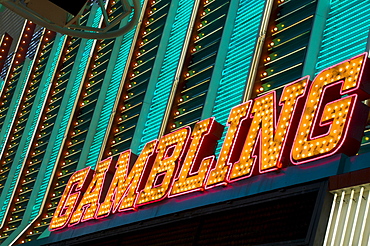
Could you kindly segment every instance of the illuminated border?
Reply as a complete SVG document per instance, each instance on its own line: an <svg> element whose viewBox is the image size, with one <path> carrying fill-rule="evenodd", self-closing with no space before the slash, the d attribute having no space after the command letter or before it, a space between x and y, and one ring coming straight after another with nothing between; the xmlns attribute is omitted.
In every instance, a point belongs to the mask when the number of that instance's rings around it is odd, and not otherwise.
<svg viewBox="0 0 370 246"><path fill-rule="evenodd" d="M160 201L164 199L197 191L201 191L256 175L281 169L289 164L299 164L324 158L340 152L342 146L348 142L361 140L361 132L365 126L367 115L360 112L358 119L354 112L361 104L360 100L370 98L370 84L364 84L363 77L368 78L369 72L365 69L367 52L322 71L310 84L308 76L302 78L286 85L278 102L274 91L237 106L232 109L227 123L229 128L219 156L216 163L214 152L216 143L221 136L221 125L211 118L198 122L192 134L189 127L185 127L164 136L159 140L148 142L145 146L151 145L150 153L146 153L144 148L140 156L145 157L145 163L140 171L140 175L131 193L131 203L122 209L118 207L121 203L132 183L125 183L136 177L130 176L136 165L128 173L131 151L122 152L120 156L127 154L126 162L126 174L123 180L124 184L124 192L118 203L114 197L115 208L111 205L105 213L99 215L96 213L94 218L99 219L107 216L111 213L120 212ZM321 127L330 125L330 113L327 122L322 121L323 110L339 101L347 100L351 107L343 117L345 124L339 147L335 147L333 151L305 159L301 163L294 162L291 152L288 152L290 139L294 139L293 147L301 128L297 128L297 133L291 132L296 124L301 125L309 109L308 99L310 100L316 114L311 114L309 129L305 131L308 135L313 132L311 125ZM275 164L271 168L261 169L261 164L259 160L259 169L254 171L258 154L255 154L258 146L260 158L264 146L261 146L262 130L267 131L269 127L273 130L272 137L274 142L278 127L283 124L280 117L291 117L285 121L286 128L281 137L283 138ZM356 59L360 61L366 60L359 66L358 73L350 76L357 76L355 81L348 80L352 85L342 79L340 68L331 75L337 75L337 80L333 80L322 87L316 98L311 96L313 86L315 86L321 75L347 62L352 62ZM262 114L254 124L258 127L251 136L253 148L249 153L254 160L247 173L233 179L229 177L235 164L229 162L240 161L250 132L256 111ZM65 207L65 203L70 200L70 196L78 195L88 188L75 190L73 177L80 172L88 169L83 169L73 174L63 195L64 199L58 204L59 212L54 214L50 230L62 229L67 224L73 226L83 221L69 224L69 221L57 225L61 209ZM199 174L199 167L206 168L202 172L206 174L200 185L181 191L176 190L175 182L182 182L188 178ZM324 100L327 90L341 84L348 87L338 90L340 99ZM105 194L105 199L111 199L116 194L119 184L115 183L110 195ZM81 187L91 187L90 181L95 178L85 179ZM84 207L74 202L72 208L68 207L72 214L76 208ZM110 165L104 173L113 171L111 159L107 159ZM263 118L268 113L267 126L262 126ZM292 161L284 164L280 161L284 158L289 160L288 154ZM277 118L277 102L281 108L279 118ZM209 140L213 141L212 146L204 146ZM204 152L199 149L203 147L211 147ZM193 170L195 163L201 161L195 165L199 165L198 170ZM302 116L298 114L301 108L305 110ZM363 127L352 127L353 122ZM282 110L291 110L284 116ZM271 98L266 103L262 102L266 98ZM108 185L102 182L101 188ZM306 85L311 88L307 93ZM69 193L72 186L74 193ZM75 200L81 201L80 195ZM318 135L318 139L326 134ZM284 107L289 102L291 106ZM100 196L103 190L98 190ZM347 93L356 93L351 96ZM296 95L291 95L294 90ZM181 179L178 175L184 175ZM67 216L64 212L61 216ZM203 156L199 157L201 151ZM295 88L289 91L290 87ZM67 220L71 219L70 214ZM206 142L206 137L210 137ZM132 179L127 179L129 175Z"/></svg>

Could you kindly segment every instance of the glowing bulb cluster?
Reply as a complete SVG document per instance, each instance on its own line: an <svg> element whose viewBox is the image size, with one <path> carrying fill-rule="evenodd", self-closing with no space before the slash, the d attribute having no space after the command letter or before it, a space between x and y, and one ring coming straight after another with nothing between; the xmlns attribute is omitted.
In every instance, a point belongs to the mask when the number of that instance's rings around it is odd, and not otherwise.
<svg viewBox="0 0 370 246"><path fill-rule="evenodd" d="M246 118L249 113L251 101L247 101L249 102L244 103L233 108L230 113L228 120L228 125L229 127L216 164L216 167L210 171L209 178L208 176L207 186L211 186L219 183L224 181L227 174L229 170L229 162L230 156L235 145L237 137L238 136L242 121Z"/></svg>
<svg viewBox="0 0 370 246"><path fill-rule="evenodd" d="M83 169L76 172L71 176L69 180L61 198L49 226L50 230L60 229L66 226L73 212L75 205L77 204L81 194L81 192L85 191L90 182L93 171L92 171L90 167Z"/></svg>
<svg viewBox="0 0 370 246"><path fill-rule="evenodd" d="M158 145L157 150L157 155L150 173L144 188L141 192L139 196L137 204L149 203L163 198L168 193L172 180L173 175L178 167L178 163L182 157L184 146L186 146L190 130L188 127L179 130L166 135L161 138Z"/></svg>
<svg viewBox="0 0 370 246"><path fill-rule="evenodd" d="M91 182L90 182L89 186L83 196L77 208L74 212L69 223L72 225L81 221L86 221L94 218L97 208L99 204L99 200L106 174L113 159L109 158L98 164Z"/></svg>
<svg viewBox="0 0 370 246"><path fill-rule="evenodd" d="M344 136L348 130L348 127L353 117L351 115L358 99L358 95L343 96L348 94L360 87L359 82L364 63L365 56L361 55L322 71L316 77L312 83L298 130L292 151L292 161L297 164L305 162L309 158L325 155L332 153L340 148L345 140ZM340 93L332 101L333 93L329 90L335 86L340 86ZM319 131L325 127L330 128L323 133ZM330 101L324 105L318 106L322 102Z"/></svg>
<svg viewBox="0 0 370 246"><path fill-rule="evenodd" d="M370 88L364 85L362 77L369 77L370 69L365 67L367 54L363 54L321 72L311 84L306 76L283 87L279 103L276 92L271 92L237 106L232 109L228 118L228 128L217 160L213 154L218 141L222 135L223 127L212 118L206 119L195 124L190 138L190 128L186 127L168 134L157 140L147 143L129 172L133 157L130 150L121 153L114 168L111 159L99 162L95 173L88 168L74 173L67 185L50 225L51 230L61 229L68 224L73 225L79 222L93 218L100 218L129 209L134 209L156 201L190 192L208 189L249 177L253 174L259 174L283 168L288 164L299 164L338 153L355 154L358 149L367 118L368 109L364 109L361 101L370 98ZM115 173L111 181L105 181L104 177L107 172ZM106 194L102 194L103 187L109 187ZM351 152L347 152L344 146L350 146Z"/></svg>
<svg viewBox="0 0 370 246"><path fill-rule="evenodd" d="M149 159L153 154L158 141L154 140L146 144L143 150L129 173L128 174L128 170L132 154L130 150L121 153L117 162L114 176L104 201L100 206L96 217L98 218L107 216L111 213L115 213L117 211L121 211L134 208L134 203L136 199L138 186L142 176L143 176L143 171Z"/></svg>
<svg viewBox="0 0 370 246"><path fill-rule="evenodd" d="M213 153L218 140L221 136L223 127L214 120L214 118L210 118L199 122L195 125L191 139L192 139L178 178L174 183L171 192L171 196L202 189L205 187L205 179L209 169L214 159Z"/></svg>
<svg viewBox="0 0 370 246"><path fill-rule="evenodd" d="M253 118L248 130L243 149L239 160L233 166L230 175L230 179L234 179L251 175L251 171L254 165L256 160L253 154L254 152L259 153L259 172L261 173L274 170L282 166L280 161L284 147L284 143L286 139L288 128L291 124L292 115L296 106L297 99L304 93L308 78L304 78L287 85L284 89L281 98L282 109L279 117L276 116L276 93L272 92L255 99L250 113L253 114ZM255 150L259 141L259 149ZM279 119L277 125L276 122L277 118Z"/></svg>

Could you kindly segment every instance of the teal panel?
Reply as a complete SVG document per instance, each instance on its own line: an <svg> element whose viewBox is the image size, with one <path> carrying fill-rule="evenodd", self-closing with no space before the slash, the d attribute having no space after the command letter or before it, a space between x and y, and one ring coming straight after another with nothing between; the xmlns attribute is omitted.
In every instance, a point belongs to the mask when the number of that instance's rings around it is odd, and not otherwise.
<svg viewBox="0 0 370 246"><path fill-rule="evenodd" d="M39 103L37 105L35 103L36 109L34 106L35 111L32 118L32 122L29 128L25 130L27 134L24 145L22 142L22 146L24 146L23 150L18 152L14 160L15 170L11 175L12 179L10 186L6 187L7 193L4 201L0 211L0 221L4 220L5 213L7 209L8 204L13 194L13 191L18 182L18 176L22 169L24 162L24 160L28 152L29 145L34 135L34 131L37 124L42 111L46 95L49 90L52 77L54 73L54 69L58 60L64 39L62 37L59 41L58 46L56 46L55 52L53 55L52 60L50 59L51 63L48 63L45 73L42 78L42 83L39 85L43 87L40 97L36 97L35 102ZM21 141L23 142L24 136L23 136ZM14 167L12 165L12 170ZM1 197L3 198L3 194Z"/></svg>
<svg viewBox="0 0 370 246"><path fill-rule="evenodd" d="M73 87L71 93L69 102L65 110L63 117L62 122L58 130L58 134L52 150L52 154L49 160L48 159L48 164L47 169L44 175L42 184L38 193L38 198L35 205L34 205L30 220L31 221L36 217L41 207L42 202L46 191L49 185L49 181L53 172L62 142L63 141L65 132L68 126L70 116L72 112L74 104L84 72L86 66L88 61L90 51L93 44L93 40L88 40L86 45L85 50L79 65L77 75L74 81Z"/></svg>
<svg viewBox="0 0 370 246"><path fill-rule="evenodd" d="M221 79L213 111L213 115L219 123L225 125L231 108L241 103L243 97L245 85L249 71L260 27L261 20L263 16L264 6L264 1L260 1L256 0L252 1L244 0L240 0L238 10L230 43L229 42L228 52ZM216 154L218 154L221 146L219 146ZM219 141L222 143L223 139Z"/></svg>
<svg viewBox="0 0 370 246"><path fill-rule="evenodd" d="M174 23L172 26L171 32L166 52L157 83L145 126L144 133L139 146L139 150L140 152L145 143L157 138L163 119L167 105L175 75L187 31L192 11L194 5L194 1L180 0Z"/></svg>
<svg viewBox="0 0 370 246"><path fill-rule="evenodd" d="M109 122L114 105L117 93L121 83L123 74L127 60L128 55L130 51L131 45L135 32L136 28L133 28L131 31L124 35L117 59L115 63L112 76L101 113L92 144L91 144L86 165L87 166L95 167L97 160L98 162L99 155ZM143 5L144 0L142 0L140 5Z"/></svg>
<svg viewBox="0 0 370 246"><path fill-rule="evenodd" d="M362 53L366 51L370 24L370 10L368 1L356 0L336 0L331 2L331 7L324 32L321 48L316 66L316 73L330 66Z"/></svg>
<svg viewBox="0 0 370 246"><path fill-rule="evenodd" d="M33 61L27 58L25 62L22 66L23 66L21 74L17 83L17 87L15 92L17 97L13 99L9 107L9 109L3 126L1 130L2 136L1 135L0 149L2 152L6 142L9 131L13 123L14 117L18 107L20 101L23 94L23 91L27 81L28 77L29 74L32 67Z"/></svg>
<svg viewBox="0 0 370 246"><path fill-rule="evenodd" d="M39 189L37 195L36 201L30 216L29 221L30 222L37 217L40 210L51 178L54 170L61 146L63 142L65 132L68 126L69 121L79 89L85 70L94 41L92 40L87 40L84 50L82 54L75 79L70 80L73 84L70 96L62 118L62 122L58 130L56 138L54 144L52 148L52 153L49 158L45 172ZM93 22L96 27L99 23L101 15L101 9L99 8L96 13Z"/></svg>

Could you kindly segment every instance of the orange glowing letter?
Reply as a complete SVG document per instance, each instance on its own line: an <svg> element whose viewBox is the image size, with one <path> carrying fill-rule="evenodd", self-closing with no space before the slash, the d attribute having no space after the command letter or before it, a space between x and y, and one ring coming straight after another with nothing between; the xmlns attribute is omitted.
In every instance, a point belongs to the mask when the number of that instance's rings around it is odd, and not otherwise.
<svg viewBox="0 0 370 246"><path fill-rule="evenodd" d="M211 156L214 152L217 142L221 136L223 127L212 118L211 118L198 122L195 126L192 135L192 140L180 172L178 179L175 181L171 191L171 196L179 195L182 193L203 189L204 185L204 181L209 168L214 160L214 156Z"/></svg>
<svg viewBox="0 0 370 246"><path fill-rule="evenodd" d="M86 191L77 208L73 214L69 224L72 225L79 223L81 221L86 221L94 218L97 208L99 204L99 200L104 182L106 174L112 161L112 157L98 163L93 177Z"/></svg>
<svg viewBox="0 0 370 246"><path fill-rule="evenodd" d="M252 121L249 127L248 132L240 158L233 166L230 173L230 180L236 180L241 178L245 178L251 175L251 172L255 163L257 155L259 156L259 173L272 171L282 167L282 158L285 148L285 144L295 109L297 105L297 100L302 96L305 91L305 87L309 78L302 78L290 84L286 85L282 94L280 101L280 105L282 106L278 124L276 124L277 116L277 111L275 103L276 99L276 92L274 91L255 99L251 113L253 117ZM256 148L259 141L259 149Z"/></svg>
<svg viewBox="0 0 370 246"><path fill-rule="evenodd" d="M88 166L87 168L77 171L70 177L60 201L59 202L53 217L51 221L49 226L50 230L54 230L61 229L66 226L73 212L75 207L78 203L80 199L80 194L85 191L93 175L93 171Z"/></svg>
<svg viewBox="0 0 370 246"><path fill-rule="evenodd" d="M229 161L231 156L240 145L239 139L236 137L239 135L241 126L243 122L246 118L249 113L251 101L247 101L249 102L244 103L233 108L230 113L228 120L228 125L229 127L217 161L215 168L211 170L208 176L207 183L207 188L224 183L226 180L229 168Z"/></svg>
<svg viewBox="0 0 370 246"><path fill-rule="evenodd" d="M363 72L368 70L365 66L367 54L363 54L324 70L318 74L312 83L294 143L291 155L292 162L295 164L300 164L340 152L349 155L357 153L360 143L362 133L359 129L363 129L368 113L360 101L367 98L362 90L362 83Z"/></svg>
<svg viewBox="0 0 370 246"><path fill-rule="evenodd" d="M129 171L129 166L132 154L131 155L131 150L126 151L121 153L117 162L116 166L116 170L108 191L104 201L100 206L97 213L96 218L107 217L110 213L114 213L118 210L119 212L125 210L134 208L135 201L137 197L137 189L141 179L142 179L145 167L150 160L153 155L156 146L158 141L154 140L146 144L131 170Z"/></svg>
<svg viewBox="0 0 370 246"><path fill-rule="evenodd" d="M141 192L138 200L137 204L140 205L159 200L164 198L168 192L170 187L175 173L184 151L184 147L186 147L188 136L190 131L188 127L187 127L166 135L161 138L157 148L157 155L154 163L144 188Z"/></svg>

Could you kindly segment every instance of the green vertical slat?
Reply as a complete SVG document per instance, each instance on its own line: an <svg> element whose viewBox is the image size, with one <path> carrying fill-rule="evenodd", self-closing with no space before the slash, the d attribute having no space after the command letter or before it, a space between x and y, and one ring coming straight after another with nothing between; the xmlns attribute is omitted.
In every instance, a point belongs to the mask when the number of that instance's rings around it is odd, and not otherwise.
<svg viewBox="0 0 370 246"><path fill-rule="evenodd" d="M17 87L14 93L15 93L17 97L15 99L14 96L10 105L3 125L1 129L1 131L0 150L3 150L5 142L6 142L8 134L13 122L15 114L22 96L23 95L23 91L27 81L28 76L32 67L33 61L26 58L25 62L24 62L21 74L18 80Z"/></svg>
<svg viewBox="0 0 370 246"><path fill-rule="evenodd" d="M59 55L63 44L63 39L61 39L56 48L53 59L46 69L41 81L40 86L44 86L41 93L40 97L35 99L35 104L38 103L36 106L36 110L33 115L32 122L29 128L24 131L27 133L26 139L24 144L21 145L24 146L23 151L18 151L14 159L15 171L11 174L12 180L10 186L6 187L7 192L4 202L3 200L3 205L0 211L0 222L4 219L6 208L11 198L14 189L17 183L19 174L22 168L24 163L24 159L28 153L28 148L33 136L34 131L42 110L46 95L49 90L49 84L51 80L54 73L54 69L58 60ZM24 135L21 141L23 142Z"/></svg>
<svg viewBox="0 0 370 246"><path fill-rule="evenodd" d="M76 76L74 80L69 80L73 82L73 86L71 92L71 94L62 119L62 122L58 130L56 139L52 148L52 153L48 161L46 169L38 192L36 196L36 201L30 216L29 221L30 222L37 217L47 190L56 162L64 137L65 132L68 126L70 115L71 115L80 85L89 57L90 52L93 44L93 40L87 40L85 48L81 57L80 63L78 67L78 71ZM99 23L101 15L101 11L99 7L96 13L93 22L96 27Z"/></svg>
<svg viewBox="0 0 370 246"><path fill-rule="evenodd" d="M370 24L370 10L368 1L356 0L336 0L332 1L330 10L323 36L323 39L316 67L316 73L317 73L326 68L366 51Z"/></svg>
<svg viewBox="0 0 370 246"><path fill-rule="evenodd" d="M252 1L245 0L241 0L239 4L238 10L230 43L229 42L228 52L223 71L213 111L213 115L219 123L225 125L231 108L241 103L243 98L245 85L249 71L260 27L261 20L263 16L264 6L264 1L260 1L256 0ZM216 155L221 150L219 145ZM220 142L222 144L224 136Z"/></svg>
<svg viewBox="0 0 370 246"><path fill-rule="evenodd" d="M100 151L106 132L110 118L114 105L116 97L115 96L118 92L127 60L128 55L131 47L131 43L133 39L136 27L134 28L126 34L124 36L121 44L116 62L114 66L113 72L104 103L99 120L94 136L92 143L90 147L86 165L87 166L95 167L97 161L99 156ZM144 0L141 1L141 7L143 4Z"/></svg>
<svg viewBox="0 0 370 246"><path fill-rule="evenodd" d="M157 138L162 122L170 94L176 71L182 50L190 19L194 4L194 1L180 0L176 15L174 24L172 26L171 32L163 63L154 94L153 100L152 100L145 126L144 133L139 146L139 153L145 144L145 143Z"/></svg>

